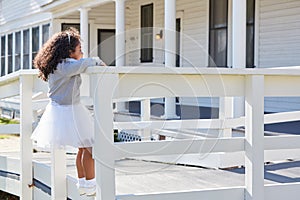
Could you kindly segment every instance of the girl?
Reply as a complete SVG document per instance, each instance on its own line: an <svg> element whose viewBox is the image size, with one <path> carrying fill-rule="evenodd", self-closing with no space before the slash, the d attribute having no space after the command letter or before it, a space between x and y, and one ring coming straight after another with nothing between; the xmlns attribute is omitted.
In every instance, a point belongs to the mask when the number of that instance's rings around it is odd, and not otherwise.
<svg viewBox="0 0 300 200"><path fill-rule="evenodd" d="M72 28L66 31L60 32L54 35L46 42L38 53L34 60L34 66L39 69L39 77L43 80L48 82L49 89L48 94L50 102L47 106L43 115L37 127L33 132L32 139L37 141L37 145L42 147L61 148L68 146L72 146L78 148L76 160L77 173L79 179L77 185L80 195L95 195L96 189L94 166L94 159L92 158L93 134L93 120L88 110L80 102L80 92L79 88L81 84L81 80L80 73L84 72L88 66L105 65L99 58L82 58L80 35L76 29Z"/></svg>

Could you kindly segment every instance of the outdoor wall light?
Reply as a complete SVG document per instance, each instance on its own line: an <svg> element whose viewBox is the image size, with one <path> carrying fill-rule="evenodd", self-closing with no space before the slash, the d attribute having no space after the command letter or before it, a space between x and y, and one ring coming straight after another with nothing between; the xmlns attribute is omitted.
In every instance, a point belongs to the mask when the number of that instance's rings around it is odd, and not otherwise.
<svg viewBox="0 0 300 200"><path fill-rule="evenodd" d="M162 31L161 29L159 33L155 35L155 37L157 40L162 39L163 35L163 30Z"/></svg>

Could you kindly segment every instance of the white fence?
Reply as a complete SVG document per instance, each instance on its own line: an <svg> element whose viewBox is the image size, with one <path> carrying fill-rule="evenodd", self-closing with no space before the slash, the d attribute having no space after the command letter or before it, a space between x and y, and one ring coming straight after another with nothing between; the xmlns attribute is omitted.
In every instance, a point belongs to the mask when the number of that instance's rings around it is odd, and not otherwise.
<svg viewBox="0 0 300 200"><path fill-rule="evenodd" d="M94 101L95 122L95 139L94 156L96 161L97 199L108 200L118 199L147 200L187 199L191 200L202 199L223 199L228 196L232 200L259 200L268 199L273 200L289 199L293 200L299 198L300 183L274 185L264 186L264 150L300 149L300 136L272 136L264 137L264 121L268 123L287 121L300 120L299 112L282 113L264 116L264 97L275 96L300 96L300 90L296 86L300 85L300 68L274 69L234 69L188 68L134 67L106 68L93 67L86 70L90 77L89 92ZM190 154L221 152L238 152L245 151L245 187L223 188L211 190L188 191L184 192L136 195L115 196L115 160L127 157L132 157L157 155ZM227 118L226 114L219 119L179 120L157 121L150 121L149 114L149 98L160 98L163 97L245 97L245 116L240 118ZM21 124L20 128L21 138L21 160L20 164L21 184L20 197L27 200L33 198L32 187L28 187L32 182L32 143L30 139L32 128L32 96L33 92L45 91L45 85L36 78L37 71L33 70L19 72L0 78L0 99L16 95L20 95ZM224 129L228 130L238 126L245 126L245 137L234 138L230 137L225 137L205 139L191 139L168 141L146 141L127 143L114 143L113 136L113 129L141 129L145 130L154 129L192 129L196 128L215 129ZM144 99L144 107L147 111L140 122L113 122L113 102L134 100L136 99ZM66 199L67 195L65 168L60 167L65 164L65 156L63 151L55 151L52 157L52 174L51 179L52 199Z"/></svg>

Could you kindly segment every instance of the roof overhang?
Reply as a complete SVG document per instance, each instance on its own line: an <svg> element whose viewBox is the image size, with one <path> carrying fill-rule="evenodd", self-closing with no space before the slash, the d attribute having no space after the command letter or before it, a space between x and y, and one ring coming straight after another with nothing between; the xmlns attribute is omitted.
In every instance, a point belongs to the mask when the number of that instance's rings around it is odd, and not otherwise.
<svg viewBox="0 0 300 200"><path fill-rule="evenodd" d="M109 3L115 1L113 0L78 0L74 1L70 0L52 0L49 2L41 6L42 11L47 12L52 12L52 13L67 7L74 7L74 9L78 9L83 7L86 8L90 8L103 4Z"/></svg>
<svg viewBox="0 0 300 200"><path fill-rule="evenodd" d="M71 2L71 0L51 0L51 1L41 6L41 10L44 12L52 12L64 4Z"/></svg>

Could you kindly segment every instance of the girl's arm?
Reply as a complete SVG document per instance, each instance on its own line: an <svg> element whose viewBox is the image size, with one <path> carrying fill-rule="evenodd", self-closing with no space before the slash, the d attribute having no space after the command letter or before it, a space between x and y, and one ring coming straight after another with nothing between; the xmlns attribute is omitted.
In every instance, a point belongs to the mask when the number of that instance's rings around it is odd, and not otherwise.
<svg viewBox="0 0 300 200"><path fill-rule="evenodd" d="M91 66L102 65L103 63L105 64L100 58L96 57L94 58L83 58L79 60L68 60L63 62L58 65L58 69L60 69L61 73L62 73L67 76L73 76L81 73L85 71L87 67Z"/></svg>

